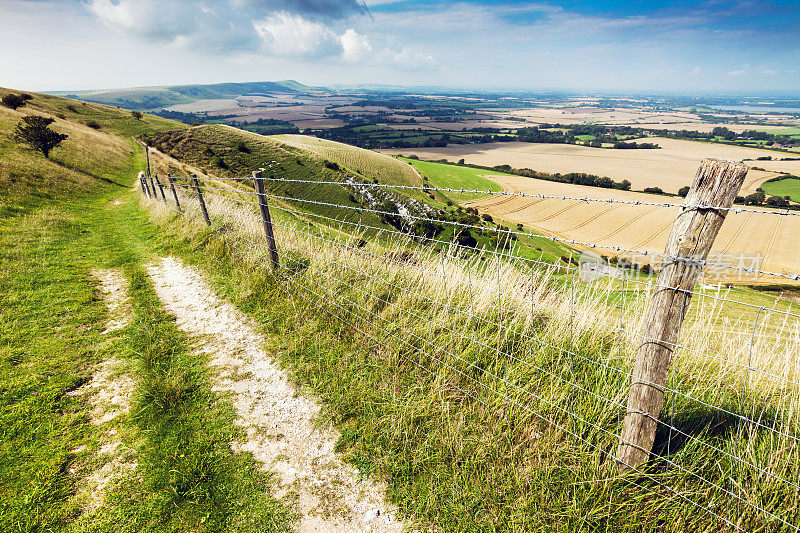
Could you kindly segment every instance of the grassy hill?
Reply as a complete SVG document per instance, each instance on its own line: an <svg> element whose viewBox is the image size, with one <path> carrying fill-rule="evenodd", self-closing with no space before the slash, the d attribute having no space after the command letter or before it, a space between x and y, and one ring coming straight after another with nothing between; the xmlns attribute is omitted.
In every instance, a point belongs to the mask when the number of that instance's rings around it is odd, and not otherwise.
<svg viewBox="0 0 800 533"><path fill-rule="evenodd" d="M55 92L51 94L121 107L126 109L145 110L153 110L177 104L189 103L203 99L212 99L227 98L246 94L283 93L295 93L322 89L304 85L292 80L274 82L253 82L159 86L79 91L75 92Z"/></svg>
<svg viewBox="0 0 800 533"><path fill-rule="evenodd" d="M128 185L135 174L134 168L142 160L142 151L132 136L159 130L183 128L183 124L145 114L139 120L128 111L100 104L80 102L46 94L28 93L32 97L24 106L14 110L0 105L0 217L12 213L24 207L49 199L83 195L97 185L114 183ZM55 119L50 129L69 136L45 158L42 154L13 140L13 131L25 115L38 115ZM0 87L0 98L10 93L21 93Z"/></svg>

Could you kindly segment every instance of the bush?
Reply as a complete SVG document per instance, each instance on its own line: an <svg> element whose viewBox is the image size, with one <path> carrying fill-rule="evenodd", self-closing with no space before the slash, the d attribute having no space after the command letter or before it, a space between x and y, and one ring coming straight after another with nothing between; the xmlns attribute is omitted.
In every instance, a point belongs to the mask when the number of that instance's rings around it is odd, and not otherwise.
<svg viewBox="0 0 800 533"><path fill-rule="evenodd" d="M237 145L237 149L239 152L246 153L250 153L251 151L249 147L242 141L240 141Z"/></svg>
<svg viewBox="0 0 800 533"><path fill-rule="evenodd" d="M85 122L85 125L93 129L97 130L101 129L101 125L97 121L91 120Z"/></svg>
<svg viewBox="0 0 800 533"><path fill-rule="evenodd" d="M461 228L456 235L456 241L459 245L468 247L473 248L477 245L477 241L468 228Z"/></svg>
<svg viewBox="0 0 800 533"><path fill-rule="evenodd" d="M5 95L0 99L0 103L4 106L11 109L15 110L25 105L25 100L19 95L12 93L8 93L10 94Z"/></svg>
<svg viewBox="0 0 800 533"><path fill-rule="evenodd" d="M481 217L484 221L489 222L493 222L493 219L491 215L487 213L484 213Z"/></svg>
<svg viewBox="0 0 800 533"><path fill-rule="evenodd" d="M18 95L22 100L26 101L26 102L33 99L33 96L27 93L22 93Z"/></svg>
<svg viewBox="0 0 800 533"><path fill-rule="evenodd" d="M141 120L143 116L143 115L141 112L137 111L133 110L135 111L131 111L131 115L137 120Z"/></svg>
<svg viewBox="0 0 800 533"><path fill-rule="evenodd" d="M210 159L211 164L215 166L223 169L227 169L228 167L227 163L225 162L223 158L218 156L215 156Z"/></svg>
<svg viewBox="0 0 800 533"><path fill-rule="evenodd" d="M657 187L648 187L644 189L645 194L646 193L657 194L664 194L664 192L661 188Z"/></svg>
<svg viewBox="0 0 800 533"><path fill-rule="evenodd" d="M329 161L330 160L325 160L324 162L324 166L329 169L332 170L337 171L341 170L341 168L338 163Z"/></svg>
<svg viewBox="0 0 800 533"><path fill-rule="evenodd" d="M687 196L690 189L690 187L688 186L683 186L685 187L681 187L678 191L678 195L685 198Z"/></svg>

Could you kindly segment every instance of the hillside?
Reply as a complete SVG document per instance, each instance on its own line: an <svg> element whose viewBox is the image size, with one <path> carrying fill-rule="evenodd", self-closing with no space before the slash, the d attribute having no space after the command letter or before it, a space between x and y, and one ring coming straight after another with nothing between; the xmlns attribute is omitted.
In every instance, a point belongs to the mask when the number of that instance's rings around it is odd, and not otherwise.
<svg viewBox="0 0 800 533"><path fill-rule="evenodd" d="M410 165L402 163L396 159L377 152L337 142L306 135L287 135L273 136L279 141L285 144L315 153L319 156L330 160L355 171L359 173L368 179L376 179L383 183L398 185L408 185L421 186L422 182L419 174Z"/></svg>
<svg viewBox="0 0 800 533"><path fill-rule="evenodd" d="M177 104L191 103L203 99L212 99L227 98L249 94L282 93L297 93L322 89L304 85L292 80L274 82L253 82L159 86L113 89L90 90L73 92L62 91L51 94L82 100L106 104L134 110L153 110Z"/></svg>
<svg viewBox="0 0 800 533"><path fill-rule="evenodd" d="M179 123L149 115L137 119L128 111L99 104L78 102L68 99L39 93L27 93L32 97L25 105L15 110L0 105L0 217L27 205L68 195L82 195L99 184L122 184L127 186L135 173L133 169L142 160L142 151L132 137L147 132L185 127ZM45 158L43 154L15 141L12 136L16 126L26 115L37 115L54 119L50 129L69 136ZM0 98L10 93L22 93L0 87Z"/></svg>

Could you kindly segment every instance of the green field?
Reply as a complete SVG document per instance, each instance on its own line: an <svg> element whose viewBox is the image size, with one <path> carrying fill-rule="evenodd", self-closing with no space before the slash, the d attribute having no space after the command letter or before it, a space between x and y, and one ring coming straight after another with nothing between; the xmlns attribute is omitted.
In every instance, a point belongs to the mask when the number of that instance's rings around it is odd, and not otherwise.
<svg viewBox="0 0 800 533"><path fill-rule="evenodd" d="M800 202L800 179L792 178L785 179L763 183L761 186L765 193L771 196L775 196L784 197L789 196L793 202Z"/></svg>
<svg viewBox="0 0 800 533"><path fill-rule="evenodd" d="M489 175L509 175L503 173L462 166L423 161L405 158L397 158L412 165L423 176L428 178L432 185L439 187L489 190L493 192L498 192L502 190L500 186L482 176ZM449 197L455 201L461 202L480 197L484 195L448 193Z"/></svg>

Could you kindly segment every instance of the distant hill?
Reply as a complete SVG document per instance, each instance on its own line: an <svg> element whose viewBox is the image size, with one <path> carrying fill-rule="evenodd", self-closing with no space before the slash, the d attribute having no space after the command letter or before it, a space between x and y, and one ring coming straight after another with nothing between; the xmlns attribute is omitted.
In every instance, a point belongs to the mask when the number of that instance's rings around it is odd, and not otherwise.
<svg viewBox="0 0 800 533"><path fill-rule="evenodd" d="M184 85L92 90L72 92L66 91L53 92L49 94L81 100L100 103L132 110L155 110L177 104L191 103L203 99L218 99L250 94L289 93L300 93L314 91L325 91L325 88L307 86L293 80L286 80L274 82L252 82Z"/></svg>

